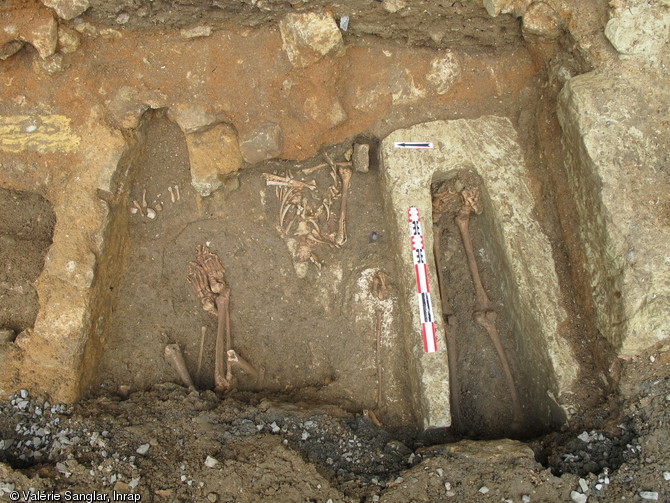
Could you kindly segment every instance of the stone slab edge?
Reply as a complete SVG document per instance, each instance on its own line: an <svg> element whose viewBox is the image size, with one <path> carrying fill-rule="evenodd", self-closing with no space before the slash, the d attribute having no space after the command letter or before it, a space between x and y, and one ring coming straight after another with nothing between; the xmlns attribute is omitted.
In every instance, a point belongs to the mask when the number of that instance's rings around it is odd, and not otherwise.
<svg viewBox="0 0 670 503"><path fill-rule="evenodd" d="M440 352L424 355L419 331L420 319L416 298L416 288L409 243L406 212L409 205L418 207L422 219L426 250L433 249L431 187L436 174L467 168L474 169L482 178L491 203L485 210L491 213L496 242L501 245L505 264L495 273L506 286L518 292L510 306L523 333L532 335L537 339L525 345L530 357L536 358L548 366L550 385L549 392L557 398L570 390L577 376L577 364L569 344L559 332L559 326L567 317L558 297L560 291L549 242L538 224L530 215L535 202L530 191L521 151L513 125L507 118L487 116L474 120L434 121L393 132L383 140L380 151L387 209L393 214L397 262L400 266L399 280L404 311L409 313L405 326L415 377L412 382L415 404L425 428L449 426L450 421L448 364L443 327L438 323L438 341ZM433 254L428 253L429 280L433 293L433 307L436 320L442 319ZM435 148L418 150L394 148L394 142L415 142L432 141Z"/></svg>
<svg viewBox="0 0 670 503"><path fill-rule="evenodd" d="M621 354L634 355L670 336L670 229L662 223L662 201L667 201L670 185L664 172L670 147L670 133L655 121L664 119L657 110L661 103L668 103L670 96L669 82L645 77L634 68L629 73L620 68L616 73L592 72L571 79L559 94L558 115L564 135L563 141L567 151L566 170L578 215L575 230L586 262L584 266L591 289L597 327L601 333Z"/></svg>

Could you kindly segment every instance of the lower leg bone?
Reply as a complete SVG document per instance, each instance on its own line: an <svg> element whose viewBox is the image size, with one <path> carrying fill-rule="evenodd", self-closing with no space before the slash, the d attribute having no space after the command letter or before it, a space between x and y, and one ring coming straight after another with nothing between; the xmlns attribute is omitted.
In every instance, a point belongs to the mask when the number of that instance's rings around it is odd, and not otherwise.
<svg viewBox="0 0 670 503"><path fill-rule="evenodd" d="M242 370L247 374L257 379L258 379L260 375L258 371L248 362L244 359L235 351L235 350L231 349L227 351L228 358L228 362L238 367Z"/></svg>
<svg viewBox="0 0 670 503"><path fill-rule="evenodd" d="M495 324L496 314L483 287L474 253L471 236L469 230L469 223L470 213L477 210L476 203L478 199L478 189L462 191L464 203L461 209L455 218L455 222L459 229L463 243L470 271L475 288L477 300L476 308L473 316L476 322L486 330L496 350L505 375L511 396L515 420L520 422L522 415L522 410L518 394L507 358L500 340Z"/></svg>
<svg viewBox="0 0 670 503"><path fill-rule="evenodd" d="M169 364L173 367L183 384L191 390L196 390L187 368L179 345L175 344L170 344L165 347L164 353L164 357Z"/></svg>
<svg viewBox="0 0 670 503"><path fill-rule="evenodd" d="M346 221L347 207L350 183L352 175L352 167L348 166L337 166L338 173L342 181L342 194L340 215L338 229L335 239L336 245L341 245L345 243L347 239L346 232Z"/></svg>
<svg viewBox="0 0 670 503"><path fill-rule="evenodd" d="M496 350L510 391L515 420L518 422L522 419L523 413L520 401L512 373L504 349L502 345L495 325L496 313L492 311L486 312L475 312L473 316L476 322L486 330Z"/></svg>

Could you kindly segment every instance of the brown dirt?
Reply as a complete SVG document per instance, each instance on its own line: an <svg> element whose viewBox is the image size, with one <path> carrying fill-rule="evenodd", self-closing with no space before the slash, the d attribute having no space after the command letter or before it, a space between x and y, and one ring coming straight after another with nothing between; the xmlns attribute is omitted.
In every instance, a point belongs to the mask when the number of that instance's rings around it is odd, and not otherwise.
<svg viewBox="0 0 670 503"><path fill-rule="evenodd" d="M607 405L592 409L586 430L565 430L527 446L513 441L439 444L448 439L444 436L418 435L410 431L378 429L362 415L351 415L333 406L281 403L245 393L222 401L209 391L197 393L172 384L154 385L151 391L134 393L126 400L111 396L87 400L72 406L55 406L38 399L16 397L0 406L0 438L4 441L0 467L0 498L8 499L11 490L86 494L132 491L146 501L247 501L375 501L390 502L449 501L480 502L505 500L555 502L571 501L571 491L585 492L578 479L588 487L589 502L639 501L641 491L656 492L660 502L668 499L667 467L670 460L665 444L668 435L667 404L670 393L670 348L664 347L622 365L621 402L615 396ZM143 455L136 451L142 446L148 449ZM33 444L40 437L39 449Z"/></svg>
<svg viewBox="0 0 670 503"><path fill-rule="evenodd" d="M38 194L8 190L0 187L0 267L0 329L13 332L14 336L24 330L33 326L39 307L34 283L43 268L45 255L51 243L55 221L55 216L50 203ZM8 332L5 340L0 340L0 344L14 339Z"/></svg>
<svg viewBox="0 0 670 503"><path fill-rule="evenodd" d="M114 114L114 93L124 84L151 98L162 94L181 104L197 95L206 101L226 103L232 123L252 124L269 109L276 110L287 133L281 159L247 167L210 198L200 199L190 186L184 135L162 110L146 112L137 131L126 131L136 144L121 166L111 202L116 255L107 258L115 271L96 287L109 293L114 312L106 324L97 378L89 398L71 406L55 407L42 399L13 398L0 409L0 500L13 489L84 492L134 489L146 501L352 501L520 501L525 494L533 501L569 501L582 475L594 501L636 500L641 491L658 491L660 501L669 496L664 474L670 460L666 452L669 352L666 347L627 364L616 361L589 325L589 310L575 302L573 293L585 287L570 267L565 249L572 245L560 226L570 220L570 209L562 205L561 160L551 87L542 62L554 57L556 49L530 54L522 44L518 21L504 15L492 21L475 2L415 2L405 15L393 16L377 2L343 1L331 6L336 16L351 15L346 65L316 65L300 74L290 96L279 91L288 63L271 59L279 38L275 30L242 32L239 26L262 27L297 7L285 2L93 2L84 20L124 30L122 36L85 38L83 49L67 58L64 72L50 77L36 70L34 51L29 47L3 64L2 70L34 102L72 110L75 122L89 120L90 96L98 96L102 107ZM450 444L454 431L416 432L403 377L406 356L399 351L383 352L385 403L378 411L386 429L378 429L359 412L376 405L375 320L351 317L357 293L344 288L369 269L383 269L392 279L395 273L376 168L353 176L347 244L339 249L322 246L314 250L324 270L309 266L307 278L297 278L289 251L276 226L278 204L261 174L292 171L324 162L324 152L340 162L355 137L378 138L397 128L428 120L477 117L485 113L512 117L521 139L538 201L537 216L552 243L565 302L574 322L565 330L582 362L582 384L578 389L570 427L528 445L506 443L503 450L468 443ZM234 348L266 374L263 381L240 378L239 392L222 400L209 391L190 392L168 381L177 380L161 354L166 343L180 343L190 370L196 366L201 325L209 328L202 376L197 377L198 388L211 388L215 319L201 309L184 277L197 245L206 243L221 257L230 287ZM496 355L484 332L469 321L474 297L454 226L443 229L454 258L447 282L461 323L461 369L468 434L496 438L509 432L509 395ZM19 287L32 292L53 232L54 218L48 202L35 194L0 189L0 259L14 267L0 270L0 327L20 331L33 325L38 304L34 294L4 298ZM451 47L469 73L449 93L415 105L393 105L388 97L402 67L424 75L434 52L425 47ZM349 113L346 122L324 133L306 123L296 110L283 111L285 103L301 103L307 95L323 99L336 94ZM214 26L216 43L197 41L199 61L209 72L206 83L197 86L182 74L193 64L193 52L178 52L171 30L206 22ZM57 202L67 197L68 173L66 168L45 181L37 170L19 175L10 170L3 182L12 187L30 186ZM521 368L510 343L511 324L483 253L483 281L499 313L499 328L515 369ZM133 200L141 201L145 189L148 206L163 205L154 221L128 212ZM519 381L531 424L541 408L522 374ZM379 98L366 110L357 109L358 91L374 90ZM22 113L19 95L0 103L2 114ZM310 177L324 194L333 182L325 169ZM237 73L220 54L235 53L248 64ZM246 82L254 77L269 94L263 102ZM486 249L475 217L472 224L476 250ZM23 153L25 164L48 164L50 158ZM167 188L177 186L181 197L172 204ZM117 396L120 384L131 387L130 398ZM207 455L219 460L212 468L204 466ZM217 31L236 26L228 39ZM142 444L150 445L146 455L136 453ZM531 432L544 431L550 426L542 422ZM392 50L394 65L388 65L386 50ZM615 386L622 374L620 395Z"/></svg>

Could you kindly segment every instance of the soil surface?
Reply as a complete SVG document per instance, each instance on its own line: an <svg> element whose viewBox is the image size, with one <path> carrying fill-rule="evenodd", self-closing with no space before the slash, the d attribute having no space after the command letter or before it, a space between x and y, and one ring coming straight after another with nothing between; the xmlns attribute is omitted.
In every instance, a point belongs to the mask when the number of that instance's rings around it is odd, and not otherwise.
<svg viewBox="0 0 670 503"><path fill-rule="evenodd" d="M284 235L279 226L280 203L274 186L267 186L264 173L290 175L299 181L313 183L320 197L326 197L331 188L341 190L341 180L327 165L307 175L300 168L318 167L317 160L300 164L274 161L243 172L241 176L228 181L228 188L202 199L191 187L186 146L181 130L160 111L147 115L141 149L131 170L129 199L142 204L143 197L149 209L162 208L153 219L147 217L147 208L129 216L126 267L121 283L108 285L117 295L99 377L99 391L113 391L126 384L136 391L174 378L174 371L163 359L165 344L178 343L200 389L213 388L214 345L218 319L203 310L186 278L188 266L195 258L196 245L206 245L221 258L230 292L232 347L264 375L259 380L241 374L237 388L244 390L292 391L302 390L316 400L339 404L352 410L376 408L377 386L375 316L355 310L358 284L368 291L372 286L371 269L385 270L390 279L394 274L376 171L353 174L348 204L347 241L342 247L315 243L312 261L294 264L290 247L297 223ZM406 399L403 354L394 349L399 344L388 338L381 349L381 364L384 370L384 419L394 424L408 424L414 420ZM195 376L200 349L201 327L207 327L201 373ZM339 220L340 195L332 206L332 220ZM345 161L339 147L329 153L335 161ZM294 213L287 213L286 222L296 218ZM301 267L305 277L297 275Z"/></svg>
<svg viewBox="0 0 670 503"><path fill-rule="evenodd" d="M504 501L570 502L583 495L596 502L635 501L666 501L670 496L667 408L670 397L670 347L662 347L631 362L619 361L620 393L582 419L577 429L564 430L525 445L511 440L441 443L451 439L438 431L420 435L410 430L378 428L367 418L335 407L290 403L243 392L222 400L209 391L191 392L175 384L159 384L125 398L109 396L86 400L74 405L56 405L20 393L0 405L0 462L0 499L9 500L12 491L53 492L82 495L123 493L139 495L143 501L238 501L327 502L382 501L386 502L431 501L497 502Z"/></svg>

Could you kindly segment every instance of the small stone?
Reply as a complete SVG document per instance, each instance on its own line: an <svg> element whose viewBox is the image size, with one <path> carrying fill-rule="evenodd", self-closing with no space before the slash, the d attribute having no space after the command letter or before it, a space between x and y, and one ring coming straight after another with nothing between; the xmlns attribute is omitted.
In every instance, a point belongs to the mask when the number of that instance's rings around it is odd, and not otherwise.
<svg viewBox="0 0 670 503"><path fill-rule="evenodd" d="M530 495L522 495L522 502L525 503L530 503L531 499Z"/></svg>
<svg viewBox="0 0 670 503"><path fill-rule="evenodd" d="M273 433L278 433L281 429L277 424L276 422L272 422L270 426Z"/></svg>
<svg viewBox="0 0 670 503"><path fill-rule="evenodd" d="M138 486L141 479L141 477L139 476L132 479L131 480L128 484L128 485L132 491L133 490Z"/></svg>
<svg viewBox="0 0 670 503"><path fill-rule="evenodd" d="M141 445L136 449L137 454L144 455L147 453L150 447L150 444L146 443Z"/></svg>
<svg viewBox="0 0 670 503"><path fill-rule="evenodd" d="M205 466L209 468L213 468L219 463L218 460L213 457L209 456L207 456L205 462Z"/></svg>
<svg viewBox="0 0 670 503"><path fill-rule="evenodd" d="M670 472L666 472L668 471L664 472L663 473L664 480L669 481L670 481Z"/></svg>
<svg viewBox="0 0 670 503"><path fill-rule="evenodd" d="M443 477L444 472L442 468L438 468L437 467L436 472L439 477Z"/></svg>
<svg viewBox="0 0 670 503"><path fill-rule="evenodd" d="M333 17L326 12L320 13L310 12L308 13L291 13L286 15L279 24L283 48L294 67L304 68L314 63L328 54L333 53L338 54L343 51L344 47L341 33Z"/></svg>
<svg viewBox="0 0 670 503"><path fill-rule="evenodd" d="M15 490L15 484L11 483L8 483L0 482L0 493L10 493Z"/></svg>
<svg viewBox="0 0 670 503"><path fill-rule="evenodd" d="M580 488L583 490L581 491L585 493L589 490L589 486L586 480L582 478L580 478L579 481Z"/></svg>
<svg viewBox="0 0 670 503"><path fill-rule="evenodd" d="M450 491L452 487L450 483L451 482L445 482L445 489L448 491Z"/></svg>
<svg viewBox="0 0 670 503"><path fill-rule="evenodd" d="M212 32L212 28L209 26L198 26L188 29L182 29L179 34L184 38L189 39L202 37L206 37L210 36Z"/></svg>
<svg viewBox="0 0 670 503"><path fill-rule="evenodd" d="M218 499L218 494L213 492L211 492L207 494L207 498L210 503L216 503Z"/></svg>
<svg viewBox="0 0 670 503"><path fill-rule="evenodd" d="M303 431L301 436L301 440L303 441L307 440L310 436L310 433L306 431Z"/></svg>
<svg viewBox="0 0 670 503"><path fill-rule="evenodd" d="M123 25L127 23L130 19L130 15L126 12L122 12L116 17L115 22L118 24Z"/></svg>
<svg viewBox="0 0 670 503"><path fill-rule="evenodd" d="M362 143L360 144L355 144L354 146L352 160L353 168L358 172L367 173L369 170L370 160L369 156L370 146L367 144Z"/></svg>
<svg viewBox="0 0 670 503"><path fill-rule="evenodd" d="M641 491L639 494L642 499L650 501L658 501L659 496L659 492L647 491Z"/></svg>
<svg viewBox="0 0 670 503"><path fill-rule="evenodd" d="M544 2L535 2L528 7L523 17L523 28L524 34L528 34L540 36L549 39L554 39L559 37L562 33L561 19L557 12L551 7Z"/></svg>
<svg viewBox="0 0 670 503"><path fill-rule="evenodd" d="M604 484L598 483L595 486L596 490L600 491L601 490L602 490L604 486L602 485Z"/></svg>
<svg viewBox="0 0 670 503"><path fill-rule="evenodd" d="M66 20L70 20L82 14L89 6L89 0L42 0L42 3L48 7L53 8L59 17Z"/></svg>
<svg viewBox="0 0 670 503"><path fill-rule="evenodd" d="M570 496L573 502L576 503L586 503L587 501L587 496L583 494L576 491L571 491Z"/></svg>
<svg viewBox="0 0 670 503"><path fill-rule="evenodd" d="M64 70L63 59L62 54L57 53L43 59L39 61L39 66L46 74L50 75L54 75L63 71Z"/></svg>
<svg viewBox="0 0 670 503"><path fill-rule="evenodd" d="M590 438L590 436L588 432L585 431L583 432L577 436L578 439L583 441L584 442L589 442Z"/></svg>
<svg viewBox="0 0 670 503"><path fill-rule="evenodd" d="M395 13L403 9L407 6L406 0L384 0L383 6L386 11L391 13Z"/></svg>
<svg viewBox="0 0 670 503"><path fill-rule="evenodd" d="M489 492L489 488L487 486L483 486L479 488L479 492L483 494L487 494Z"/></svg>
<svg viewBox="0 0 670 503"><path fill-rule="evenodd" d="M340 19L339 25L341 30L345 32L347 31L350 19L349 16L342 16Z"/></svg>
<svg viewBox="0 0 670 503"><path fill-rule="evenodd" d="M25 399L28 398L29 394L27 390L23 389L21 389L19 393L20 397Z"/></svg>

